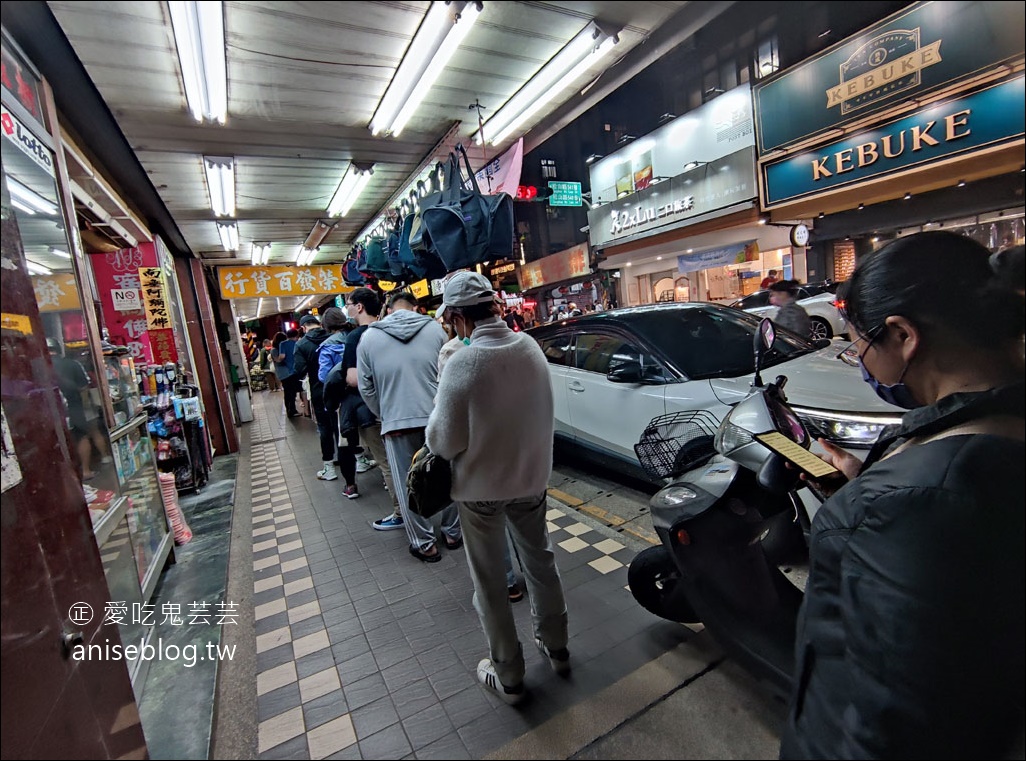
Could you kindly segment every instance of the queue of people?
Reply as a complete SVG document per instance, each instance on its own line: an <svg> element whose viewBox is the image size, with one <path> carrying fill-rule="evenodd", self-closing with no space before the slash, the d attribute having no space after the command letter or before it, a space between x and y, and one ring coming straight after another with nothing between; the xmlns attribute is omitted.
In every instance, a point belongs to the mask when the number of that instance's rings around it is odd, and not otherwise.
<svg viewBox="0 0 1026 761"><path fill-rule="evenodd" d="M864 380L886 401L907 411L900 426L885 432L864 462L820 439L825 459L845 475L844 484L816 484L829 498L811 522L809 583L797 624L796 673L780 758L1002 756L1022 729L1024 614L1023 520L1024 389L1022 252L996 257L964 236L939 232L908 235L861 260L842 295ZM570 671L566 601L545 522L546 491L552 465L553 408L548 366L538 345L497 301L489 280L471 271L448 277L437 321L420 312L412 294L395 293L386 305L367 287L349 293L345 312L332 308L290 353L287 336L275 336L269 356L288 395L289 379L315 365L320 387L311 385L313 405L323 404L325 384L341 383L340 418L319 411L324 475L345 457L342 476L355 491L355 471L348 458L361 449L372 452L383 473L395 510L372 524L375 530L405 530L410 556L425 563L439 562L442 550L465 550L488 654L477 666L478 681L506 703L517 704L526 695L524 654L510 605L522 597L509 554L509 539L519 559L532 605L533 643L558 674ZM440 512L440 526L410 510L405 477L415 453L425 446L452 465L451 504ZM808 316L794 301L794 282L769 283L778 323L797 334L808 334ZM519 411L516 416L496 416L496 399Z"/></svg>

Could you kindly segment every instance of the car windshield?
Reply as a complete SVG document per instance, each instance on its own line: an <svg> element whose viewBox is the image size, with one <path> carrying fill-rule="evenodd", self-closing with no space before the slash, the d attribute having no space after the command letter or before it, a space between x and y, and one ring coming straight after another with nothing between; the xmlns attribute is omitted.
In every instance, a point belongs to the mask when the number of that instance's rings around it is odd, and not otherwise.
<svg viewBox="0 0 1026 761"><path fill-rule="evenodd" d="M745 312L713 305L696 305L691 307L666 310L641 311L631 316L630 323L635 330L663 352L667 358L691 379L743 376L754 372L754 354L753 341L760 319ZM770 367L814 350L814 346L808 341L778 328L773 346L764 358L764 367Z"/></svg>

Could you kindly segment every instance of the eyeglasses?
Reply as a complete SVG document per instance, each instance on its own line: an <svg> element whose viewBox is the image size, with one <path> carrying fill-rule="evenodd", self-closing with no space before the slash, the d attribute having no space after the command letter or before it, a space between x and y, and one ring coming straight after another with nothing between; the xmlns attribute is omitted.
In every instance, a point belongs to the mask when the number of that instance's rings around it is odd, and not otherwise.
<svg viewBox="0 0 1026 761"><path fill-rule="evenodd" d="M840 352L835 357L854 367L858 367L861 356L855 347L861 341L868 341L865 351L869 349L882 332L886 325L885 323L881 323L863 335L859 335Z"/></svg>

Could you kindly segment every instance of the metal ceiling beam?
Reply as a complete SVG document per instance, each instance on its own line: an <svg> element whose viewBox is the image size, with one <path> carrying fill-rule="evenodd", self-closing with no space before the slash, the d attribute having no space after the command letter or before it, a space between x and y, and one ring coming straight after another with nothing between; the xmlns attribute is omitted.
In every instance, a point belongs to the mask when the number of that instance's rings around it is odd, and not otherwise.
<svg viewBox="0 0 1026 761"><path fill-rule="evenodd" d="M38 0L4 4L3 25L52 87L58 111L71 129L80 139L80 146L89 150L122 196L131 201L144 218L151 232L159 234L172 252L181 255L191 255L191 250L124 136L116 120L88 75L46 3Z"/></svg>

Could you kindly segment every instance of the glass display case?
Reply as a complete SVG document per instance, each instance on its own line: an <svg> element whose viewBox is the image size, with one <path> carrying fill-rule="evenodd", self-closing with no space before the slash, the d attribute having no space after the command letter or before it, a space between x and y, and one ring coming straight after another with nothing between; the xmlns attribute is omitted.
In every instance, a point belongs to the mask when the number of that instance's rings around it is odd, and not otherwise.
<svg viewBox="0 0 1026 761"><path fill-rule="evenodd" d="M104 360L109 390L114 412L114 427L118 428L125 425L143 411L137 376L133 359L123 347L104 347Z"/></svg>
<svg viewBox="0 0 1026 761"><path fill-rule="evenodd" d="M126 512L129 537L135 559L138 581L144 601L149 599L173 540L169 531L158 482L150 437L146 429L146 418L139 416L134 425L118 429L112 438L112 447L118 479L120 496L128 502Z"/></svg>

